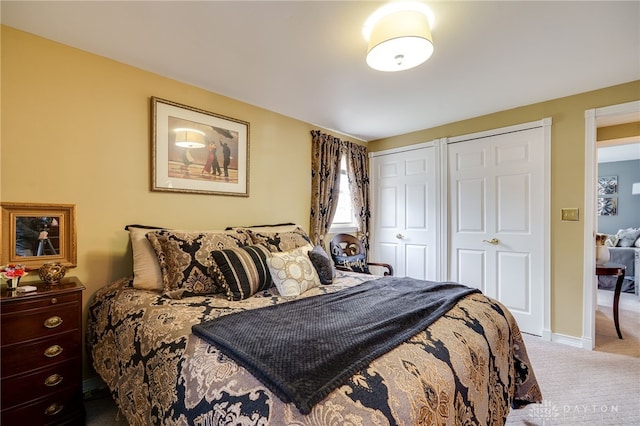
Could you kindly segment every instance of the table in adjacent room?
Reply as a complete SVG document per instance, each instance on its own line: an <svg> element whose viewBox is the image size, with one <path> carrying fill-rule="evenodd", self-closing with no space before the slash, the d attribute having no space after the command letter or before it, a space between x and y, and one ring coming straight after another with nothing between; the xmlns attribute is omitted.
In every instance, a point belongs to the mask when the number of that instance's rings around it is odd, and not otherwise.
<svg viewBox="0 0 640 426"><path fill-rule="evenodd" d="M614 292L613 308L614 322L617 334L620 339L623 338L620 330L619 321L619 302L621 290L624 279L626 267L624 265L615 263L609 263L602 265L596 265L596 276L617 276L616 286Z"/></svg>

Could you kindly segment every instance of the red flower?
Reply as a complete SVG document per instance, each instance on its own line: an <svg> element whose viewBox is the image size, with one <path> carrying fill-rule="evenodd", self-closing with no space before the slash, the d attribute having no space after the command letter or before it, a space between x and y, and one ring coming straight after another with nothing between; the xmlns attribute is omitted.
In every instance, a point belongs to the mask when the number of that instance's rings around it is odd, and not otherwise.
<svg viewBox="0 0 640 426"><path fill-rule="evenodd" d="M8 279L16 277L21 277L31 270L24 265L20 264L8 264L10 265L0 267L0 273L2 273L4 277Z"/></svg>

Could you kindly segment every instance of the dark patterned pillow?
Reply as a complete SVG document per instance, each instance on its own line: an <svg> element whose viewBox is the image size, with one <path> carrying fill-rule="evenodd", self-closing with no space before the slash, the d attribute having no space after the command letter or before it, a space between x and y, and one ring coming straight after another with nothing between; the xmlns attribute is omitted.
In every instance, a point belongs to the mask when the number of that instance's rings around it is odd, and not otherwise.
<svg viewBox="0 0 640 426"><path fill-rule="evenodd" d="M310 238L304 230L300 227L296 227L295 230L283 232L272 232L258 231L247 228L244 230L250 235L253 245L263 245L268 248L270 252L287 252L305 246L312 246Z"/></svg>
<svg viewBox="0 0 640 426"><path fill-rule="evenodd" d="M354 272L370 274L370 272L364 253L351 256L334 256L335 265L346 268Z"/></svg>
<svg viewBox="0 0 640 426"><path fill-rule="evenodd" d="M267 263L267 257L272 255L266 247L258 245L212 251L211 256L214 262L209 269L210 274L220 287L224 289L229 300L242 300L271 287L273 283Z"/></svg>
<svg viewBox="0 0 640 426"><path fill-rule="evenodd" d="M209 294L223 291L211 277L208 270L213 261L210 256L211 251L241 246L249 245L251 241L246 233L234 231L197 231L160 230L147 233L147 237L157 256L162 276L164 293L173 298L180 298L186 296Z"/></svg>
<svg viewBox="0 0 640 426"><path fill-rule="evenodd" d="M332 260L321 245L316 245L312 250L307 253L312 263L318 274L321 283L326 285L328 284L332 284L336 275L336 271Z"/></svg>

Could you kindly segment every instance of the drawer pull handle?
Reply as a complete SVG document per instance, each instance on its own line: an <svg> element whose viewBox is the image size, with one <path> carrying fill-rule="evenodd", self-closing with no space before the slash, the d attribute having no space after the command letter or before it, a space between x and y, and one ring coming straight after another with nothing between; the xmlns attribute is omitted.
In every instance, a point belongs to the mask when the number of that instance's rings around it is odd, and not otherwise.
<svg viewBox="0 0 640 426"><path fill-rule="evenodd" d="M55 357L59 355L63 352L63 348L61 346L57 345L53 345L51 346L45 350L44 354L45 356L50 358Z"/></svg>
<svg viewBox="0 0 640 426"><path fill-rule="evenodd" d="M53 316L44 321L44 326L47 328L54 328L60 326L63 322L62 318L58 316Z"/></svg>
<svg viewBox="0 0 640 426"><path fill-rule="evenodd" d="M50 416L54 416L62 411L64 407L62 404L57 403L53 403L47 407L44 412L45 415Z"/></svg>
<svg viewBox="0 0 640 426"><path fill-rule="evenodd" d="M44 382L45 386L50 387L56 386L60 384L63 380L63 376L59 374L53 374L46 378Z"/></svg>
<svg viewBox="0 0 640 426"><path fill-rule="evenodd" d="M58 302L57 298L52 298L50 302L52 304L56 304Z"/></svg>

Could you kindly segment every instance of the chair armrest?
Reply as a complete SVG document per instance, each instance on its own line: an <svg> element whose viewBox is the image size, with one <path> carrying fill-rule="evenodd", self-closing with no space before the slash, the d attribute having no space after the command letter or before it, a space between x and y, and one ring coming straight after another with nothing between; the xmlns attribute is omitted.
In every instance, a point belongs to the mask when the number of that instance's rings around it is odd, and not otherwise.
<svg viewBox="0 0 640 426"><path fill-rule="evenodd" d="M393 276L393 269L391 265L386 263L371 262L367 262L368 265L378 266L383 267L387 269L388 270L384 272L384 276Z"/></svg>

